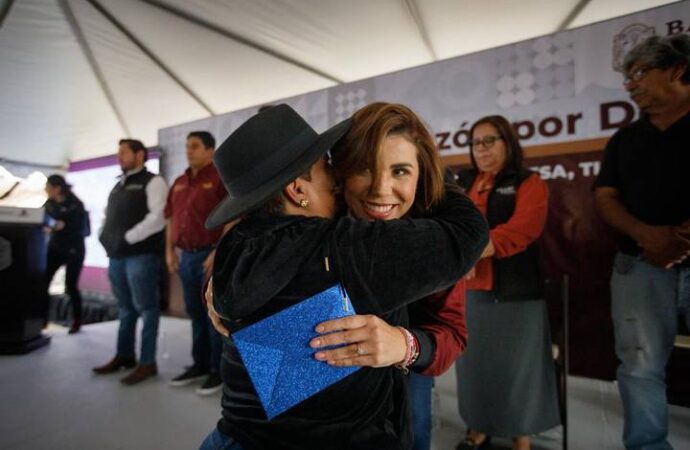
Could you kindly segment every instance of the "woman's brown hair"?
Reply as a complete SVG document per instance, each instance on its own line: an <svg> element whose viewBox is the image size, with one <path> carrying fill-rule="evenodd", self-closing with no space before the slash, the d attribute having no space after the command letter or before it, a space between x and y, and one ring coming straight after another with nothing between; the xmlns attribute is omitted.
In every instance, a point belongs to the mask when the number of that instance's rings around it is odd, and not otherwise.
<svg viewBox="0 0 690 450"><path fill-rule="evenodd" d="M400 104L377 102L367 105L354 113L352 126L349 132L341 139L332 152L336 178L342 183L345 179L366 169L370 170L372 174L376 174L377 159L382 149L386 137L396 135L405 136L417 149L417 156L420 172L414 203L410 212L415 215L422 215L426 213L443 198L444 192L442 167L439 154L432 136L423 122L410 108Z"/></svg>
<svg viewBox="0 0 690 450"><path fill-rule="evenodd" d="M505 144L507 154L504 168L509 168L513 170L517 170L522 167L523 155L523 150L520 144L516 131L509 121L505 117L498 115L491 115L478 119L472 126L470 132L471 139L473 139L475 128L482 124L490 124L495 128ZM470 154L471 163L474 169L479 170L474 157L473 151L471 149Z"/></svg>

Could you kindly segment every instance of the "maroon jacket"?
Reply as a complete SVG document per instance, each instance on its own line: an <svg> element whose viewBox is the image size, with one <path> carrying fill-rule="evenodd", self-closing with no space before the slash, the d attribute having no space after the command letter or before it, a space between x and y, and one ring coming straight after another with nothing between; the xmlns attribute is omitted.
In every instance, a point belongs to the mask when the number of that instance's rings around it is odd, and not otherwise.
<svg viewBox="0 0 690 450"><path fill-rule="evenodd" d="M421 331L433 340L433 352L430 363L420 367L412 367L415 372L430 376L439 376L445 372L465 350L467 343L467 331L465 317L465 283L464 279L457 282L453 287L427 297L409 306L410 329L419 337L419 331ZM420 354L420 358L428 361L429 357L424 358Z"/></svg>

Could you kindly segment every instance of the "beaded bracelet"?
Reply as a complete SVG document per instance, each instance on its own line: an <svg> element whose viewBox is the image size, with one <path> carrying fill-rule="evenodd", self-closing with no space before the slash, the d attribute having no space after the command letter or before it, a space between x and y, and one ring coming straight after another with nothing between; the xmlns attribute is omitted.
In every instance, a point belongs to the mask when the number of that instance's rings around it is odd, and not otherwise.
<svg viewBox="0 0 690 450"><path fill-rule="evenodd" d="M414 364L417 360L420 354L420 345L416 335L410 332L413 338L413 343L411 355L407 365L408 367Z"/></svg>
<svg viewBox="0 0 690 450"><path fill-rule="evenodd" d="M419 344L416 337L411 332L401 326L396 327L399 329L405 338L406 342L406 350L404 358L401 363L395 365L395 367L401 369L405 373L409 372L408 367L414 363L419 356Z"/></svg>

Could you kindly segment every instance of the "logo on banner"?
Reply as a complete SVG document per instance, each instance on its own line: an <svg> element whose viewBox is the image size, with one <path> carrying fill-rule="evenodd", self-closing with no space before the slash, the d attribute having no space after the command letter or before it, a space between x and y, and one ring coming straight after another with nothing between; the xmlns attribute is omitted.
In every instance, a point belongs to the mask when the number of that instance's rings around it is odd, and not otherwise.
<svg viewBox="0 0 690 450"><path fill-rule="evenodd" d="M640 23L636 23L626 27L613 37L613 47L612 66L614 70L621 73L624 71L623 62L626 54L637 45L649 37L655 35L655 29Z"/></svg>

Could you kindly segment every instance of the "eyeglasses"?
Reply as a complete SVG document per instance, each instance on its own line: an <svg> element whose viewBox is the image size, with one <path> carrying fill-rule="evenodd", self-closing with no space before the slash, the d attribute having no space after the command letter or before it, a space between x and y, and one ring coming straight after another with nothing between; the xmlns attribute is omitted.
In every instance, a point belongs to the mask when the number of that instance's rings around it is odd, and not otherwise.
<svg viewBox="0 0 690 450"><path fill-rule="evenodd" d="M641 66L636 69L628 73L624 79L622 84L626 85L632 82L639 82L646 74L650 70L654 68L650 66Z"/></svg>
<svg viewBox="0 0 690 450"><path fill-rule="evenodd" d="M486 136L480 139L475 139L469 142L472 148L476 148L481 144L487 149L491 148L497 140L503 139L498 135L489 135L491 136Z"/></svg>

